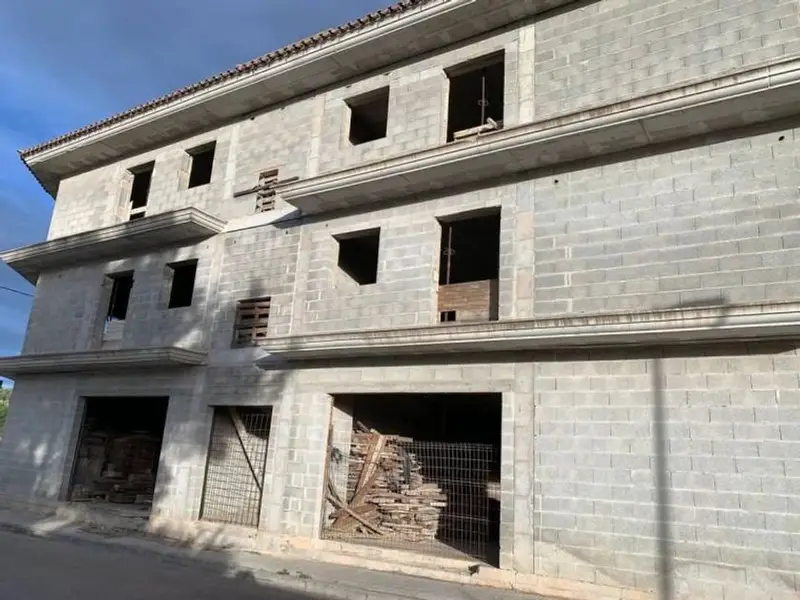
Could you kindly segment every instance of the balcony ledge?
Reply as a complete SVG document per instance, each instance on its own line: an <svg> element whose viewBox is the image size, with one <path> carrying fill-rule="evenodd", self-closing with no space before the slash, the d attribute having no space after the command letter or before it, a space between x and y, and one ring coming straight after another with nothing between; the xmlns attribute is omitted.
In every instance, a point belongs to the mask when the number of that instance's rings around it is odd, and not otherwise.
<svg viewBox="0 0 800 600"><path fill-rule="evenodd" d="M388 199L407 198L451 187L473 184L484 180L657 144L783 118L797 113L800 102L800 57L789 60L631 100L553 119L504 129L417 153L331 173L281 186L279 192L284 200L305 215L357 207Z"/></svg>
<svg viewBox="0 0 800 600"><path fill-rule="evenodd" d="M0 259L32 283L36 283L39 274L44 271L72 266L83 263L102 260L111 260L174 244L192 242L214 236L224 229L226 222L193 206L117 224L0 253Z"/></svg>
<svg viewBox="0 0 800 600"><path fill-rule="evenodd" d="M267 341L261 348L270 354L289 361L344 359L356 357L394 357L402 355L439 355L447 353L472 353L578 349L611 347L668 345L733 341L767 341L800 337L800 302L782 304L722 306L694 308L677 308L631 313L612 313L518 321L499 321L476 324L450 324L394 330L354 331L276 338ZM270 365L271 356L257 361L263 367Z"/></svg>
<svg viewBox="0 0 800 600"><path fill-rule="evenodd" d="M200 366L205 364L206 356L204 352L175 347L158 347L152 348L87 351L61 353L47 353L5 357L0 357L0 375L11 378L21 375L82 372L99 372L118 369L167 368Z"/></svg>

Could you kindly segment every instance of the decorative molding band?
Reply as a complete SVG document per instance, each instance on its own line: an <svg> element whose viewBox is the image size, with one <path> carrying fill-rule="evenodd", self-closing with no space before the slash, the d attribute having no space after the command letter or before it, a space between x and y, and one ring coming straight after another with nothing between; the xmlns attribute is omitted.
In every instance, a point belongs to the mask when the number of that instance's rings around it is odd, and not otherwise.
<svg viewBox="0 0 800 600"><path fill-rule="evenodd" d="M446 188L606 155L613 153L783 118L800 113L800 57L789 60L582 112L493 132L408 155L372 163L278 186L278 192L284 200L307 215L354 207L392 198L408 198Z"/></svg>
<svg viewBox="0 0 800 600"><path fill-rule="evenodd" d="M206 361L206 352L175 347L158 347L154 348L126 349L32 354L18 356L0 357L0 374L13 379L17 375L98 371L122 369L190 367L204 365Z"/></svg>
<svg viewBox="0 0 800 600"><path fill-rule="evenodd" d="M227 222L197 208L188 207L69 236L50 240L0 253L0 259L32 283L36 283L39 273L46 270L100 260L127 256L176 243L190 242L211 237L223 231Z"/></svg>
<svg viewBox="0 0 800 600"><path fill-rule="evenodd" d="M261 346L264 351L288 360L311 360L345 358L454 353L526 351L610 347L668 345L728 341L758 341L800 338L800 302L782 304L674 308L634 313L612 313L528 320L462 324L448 324L392 330L350 331L275 338L269 340Z"/></svg>

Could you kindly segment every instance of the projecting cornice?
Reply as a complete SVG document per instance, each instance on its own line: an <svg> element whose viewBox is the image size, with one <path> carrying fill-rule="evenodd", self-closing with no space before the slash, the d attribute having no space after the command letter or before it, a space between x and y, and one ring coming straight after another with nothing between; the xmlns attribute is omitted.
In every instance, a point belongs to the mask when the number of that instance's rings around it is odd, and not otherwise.
<svg viewBox="0 0 800 600"><path fill-rule="evenodd" d="M800 57L794 59L591 110L484 134L472 139L453 142L433 149L330 173L280 186L278 190L284 200L306 215L362 206L392 198L408 198L446 188L623 151L778 119L800 113Z"/></svg>
<svg viewBox="0 0 800 600"><path fill-rule="evenodd" d="M195 207L189 207L121 223L65 237L53 239L32 245L0 253L0 259L32 283L36 283L39 272L101 260L111 260L154 250L166 246L194 242L214 236L224 229L226 222Z"/></svg>
<svg viewBox="0 0 800 600"><path fill-rule="evenodd" d="M6 357L0 357L0 375L11 378L21 375L34 374L83 372L96 372L125 369L194 367L205 364L206 353L175 347L105 350L62 353L48 353Z"/></svg>
<svg viewBox="0 0 800 600"><path fill-rule="evenodd" d="M761 341L800 338L800 302L770 305L744 305L697 308L679 308L629 313L615 313L542 319L463 324L452 324L391 330L349 331L268 339L259 347L264 351L290 361L323 360L362 357L390 357L404 355L437 355L453 353L528 351L612 347L665 345L736 341Z"/></svg>

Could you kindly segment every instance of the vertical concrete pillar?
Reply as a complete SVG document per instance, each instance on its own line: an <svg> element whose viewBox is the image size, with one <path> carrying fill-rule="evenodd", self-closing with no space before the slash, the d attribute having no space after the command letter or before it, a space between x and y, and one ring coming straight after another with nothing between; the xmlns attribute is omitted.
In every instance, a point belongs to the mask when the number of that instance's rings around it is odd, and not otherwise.
<svg viewBox="0 0 800 600"><path fill-rule="evenodd" d="M353 422L353 399L344 397L333 401L330 430L332 450L329 467L332 479L337 492L342 499L346 501L349 468L350 450L352 440ZM326 518L334 509L329 503L325 503L324 517Z"/></svg>
<svg viewBox="0 0 800 600"><path fill-rule="evenodd" d="M502 420L501 501L500 567L523 573L534 573L533 517L534 513L534 450L533 367L529 364L521 364L516 367L514 390L503 394Z"/></svg>

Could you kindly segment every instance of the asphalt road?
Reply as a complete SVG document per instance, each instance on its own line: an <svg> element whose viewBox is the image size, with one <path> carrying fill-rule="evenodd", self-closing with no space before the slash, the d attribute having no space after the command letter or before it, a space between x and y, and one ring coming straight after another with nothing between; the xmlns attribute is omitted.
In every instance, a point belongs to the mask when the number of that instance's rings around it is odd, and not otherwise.
<svg viewBox="0 0 800 600"><path fill-rule="evenodd" d="M0 600L90 600L106 598L117 600L263 600L313 600L314 597L260 585L250 577L238 578L226 575L226 565L160 556L125 548L61 539L38 538L27 535L0 531Z"/></svg>

